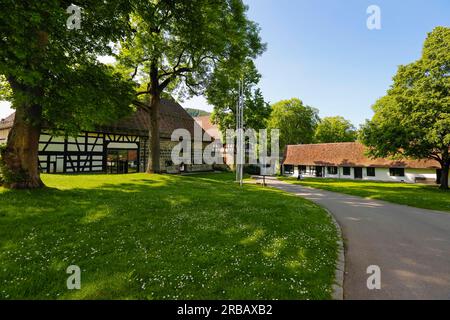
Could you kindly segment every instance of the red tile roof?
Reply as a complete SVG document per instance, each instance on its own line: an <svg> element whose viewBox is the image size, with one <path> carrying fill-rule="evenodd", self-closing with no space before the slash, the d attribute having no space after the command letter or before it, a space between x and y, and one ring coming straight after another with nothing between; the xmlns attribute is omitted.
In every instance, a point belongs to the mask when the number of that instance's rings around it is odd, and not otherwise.
<svg viewBox="0 0 450 320"><path fill-rule="evenodd" d="M212 137L216 140L221 140L221 134L219 129L217 125L213 124L210 119L210 115L206 115L206 116L195 117L194 119L197 123L199 125Z"/></svg>
<svg viewBox="0 0 450 320"><path fill-rule="evenodd" d="M365 155L366 147L358 142L351 142L347 143L312 144L306 145L289 145L286 147L285 156L283 163L289 165L329 166L368 167L393 167L417 169L435 169L440 168L439 162L432 160L396 160L381 158L371 159Z"/></svg>

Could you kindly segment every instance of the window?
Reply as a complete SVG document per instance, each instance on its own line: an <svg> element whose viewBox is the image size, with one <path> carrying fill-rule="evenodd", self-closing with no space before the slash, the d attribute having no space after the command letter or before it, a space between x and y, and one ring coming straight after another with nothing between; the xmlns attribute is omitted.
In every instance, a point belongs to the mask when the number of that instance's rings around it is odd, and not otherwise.
<svg viewBox="0 0 450 320"><path fill-rule="evenodd" d="M351 174L351 168L349 167L343 167L343 175L346 176L350 176Z"/></svg>
<svg viewBox="0 0 450 320"><path fill-rule="evenodd" d="M331 167L327 167L327 173L331 175L337 175L338 171L338 167L334 167L335 166Z"/></svg>
<svg viewBox="0 0 450 320"><path fill-rule="evenodd" d="M376 176L375 172L375 168L370 167L365 169L367 170L366 172L368 177L374 177Z"/></svg>
<svg viewBox="0 0 450 320"><path fill-rule="evenodd" d="M404 177L405 175L405 169L403 168L391 168L389 169L390 173L390 176L399 177Z"/></svg>
<svg viewBox="0 0 450 320"><path fill-rule="evenodd" d="M294 166L292 165L284 165L284 173L287 174L294 174Z"/></svg>
<svg viewBox="0 0 450 320"><path fill-rule="evenodd" d="M107 173L116 174L120 174L133 173L138 172L138 159L137 150L127 149L117 149L107 148Z"/></svg>
<svg viewBox="0 0 450 320"><path fill-rule="evenodd" d="M299 171L299 173L304 174L306 174L306 166L301 165L301 166L298 167Z"/></svg>

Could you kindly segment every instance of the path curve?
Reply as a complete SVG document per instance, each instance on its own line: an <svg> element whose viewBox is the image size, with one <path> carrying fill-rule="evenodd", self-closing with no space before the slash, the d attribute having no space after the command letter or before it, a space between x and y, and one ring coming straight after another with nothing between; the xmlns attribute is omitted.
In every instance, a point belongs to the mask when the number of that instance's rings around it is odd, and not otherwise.
<svg viewBox="0 0 450 320"><path fill-rule="evenodd" d="M308 199L328 209L334 216L340 225L343 233L346 248L345 257L346 270L344 280L344 299L450 299L450 214L442 212L416 208L400 205L301 186L288 183L275 179L267 179L268 185ZM367 285L367 268L372 265L379 266L381 271L381 290L368 290Z"/></svg>

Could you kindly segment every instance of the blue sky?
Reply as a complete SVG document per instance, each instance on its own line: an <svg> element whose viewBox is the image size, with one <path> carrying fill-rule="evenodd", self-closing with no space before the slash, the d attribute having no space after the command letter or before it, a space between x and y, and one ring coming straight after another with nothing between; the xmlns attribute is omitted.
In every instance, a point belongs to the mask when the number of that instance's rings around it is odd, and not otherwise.
<svg viewBox="0 0 450 320"><path fill-rule="evenodd" d="M427 33L439 25L450 26L450 0L315 0L244 0L249 6L249 17L260 24L262 38L268 45L268 50L257 61L257 65L263 77L260 85L267 100L272 102L297 96L307 104L320 110L320 116L342 115L358 125L372 116L371 105L386 92L399 65L411 62L419 58L422 45ZM368 30L366 26L367 15L366 11L369 5L378 5L381 10L381 30ZM207 110L212 110L201 97L184 102L184 106L196 107ZM11 110L4 104L0 104L0 118L6 116Z"/></svg>
<svg viewBox="0 0 450 320"><path fill-rule="evenodd" d="M261 86L267 100L273 102L292 97L298 97L307 104L320 109L320 116L342 115L357 125L372 116L371 105L386 92L397 69L398 65L412 62L420 57L422 45L427 33L439 25L450 26L450 0L370 0L245 0L249 7L249 16L260 24L264 41L268 43L268 51L256 62L263 76ZM366 9L373 4L381 8L381 30L369 30L366 26L367 16Z"/></svg>
<svg viewBox="0 0 450 320"><path fill-rule="evenodd" d="M450 0L301 0L244 0L249 6L249 17L260 24L262 38L268 45L268 49L256 63L263 76L261 85L265 98L272 102L297 96L307 104L319 109L321 116L341 115L349 119L357 126L372 116L371 106L377 99L385 94L399 65L419 59L422 46L428 32L438 25L450 26ZM368 30L366 26L368 15L365 10L372 4L380 6L381 12L381 30ZM201 99L196 99L187 104L205 108Z"/></svg>

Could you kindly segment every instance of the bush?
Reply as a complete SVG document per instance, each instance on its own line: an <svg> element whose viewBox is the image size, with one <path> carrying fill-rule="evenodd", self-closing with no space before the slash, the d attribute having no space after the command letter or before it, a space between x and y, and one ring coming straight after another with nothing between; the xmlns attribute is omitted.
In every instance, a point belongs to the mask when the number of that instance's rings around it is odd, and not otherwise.
<svg viewBox="0 0 450 320"><path fill-rule="evenodd" d="M226 172L230 172L230 167L229 169L228 165L224 164L215 164L214 163L213 168L215 171Z"/></svg>
<svg viewBox="0 0 450 320"><path fill-rule="evenodd" d="M252 175L260 175L261 171L259 166L255 165L246 165L244 168L244 173Z"/></svg>

